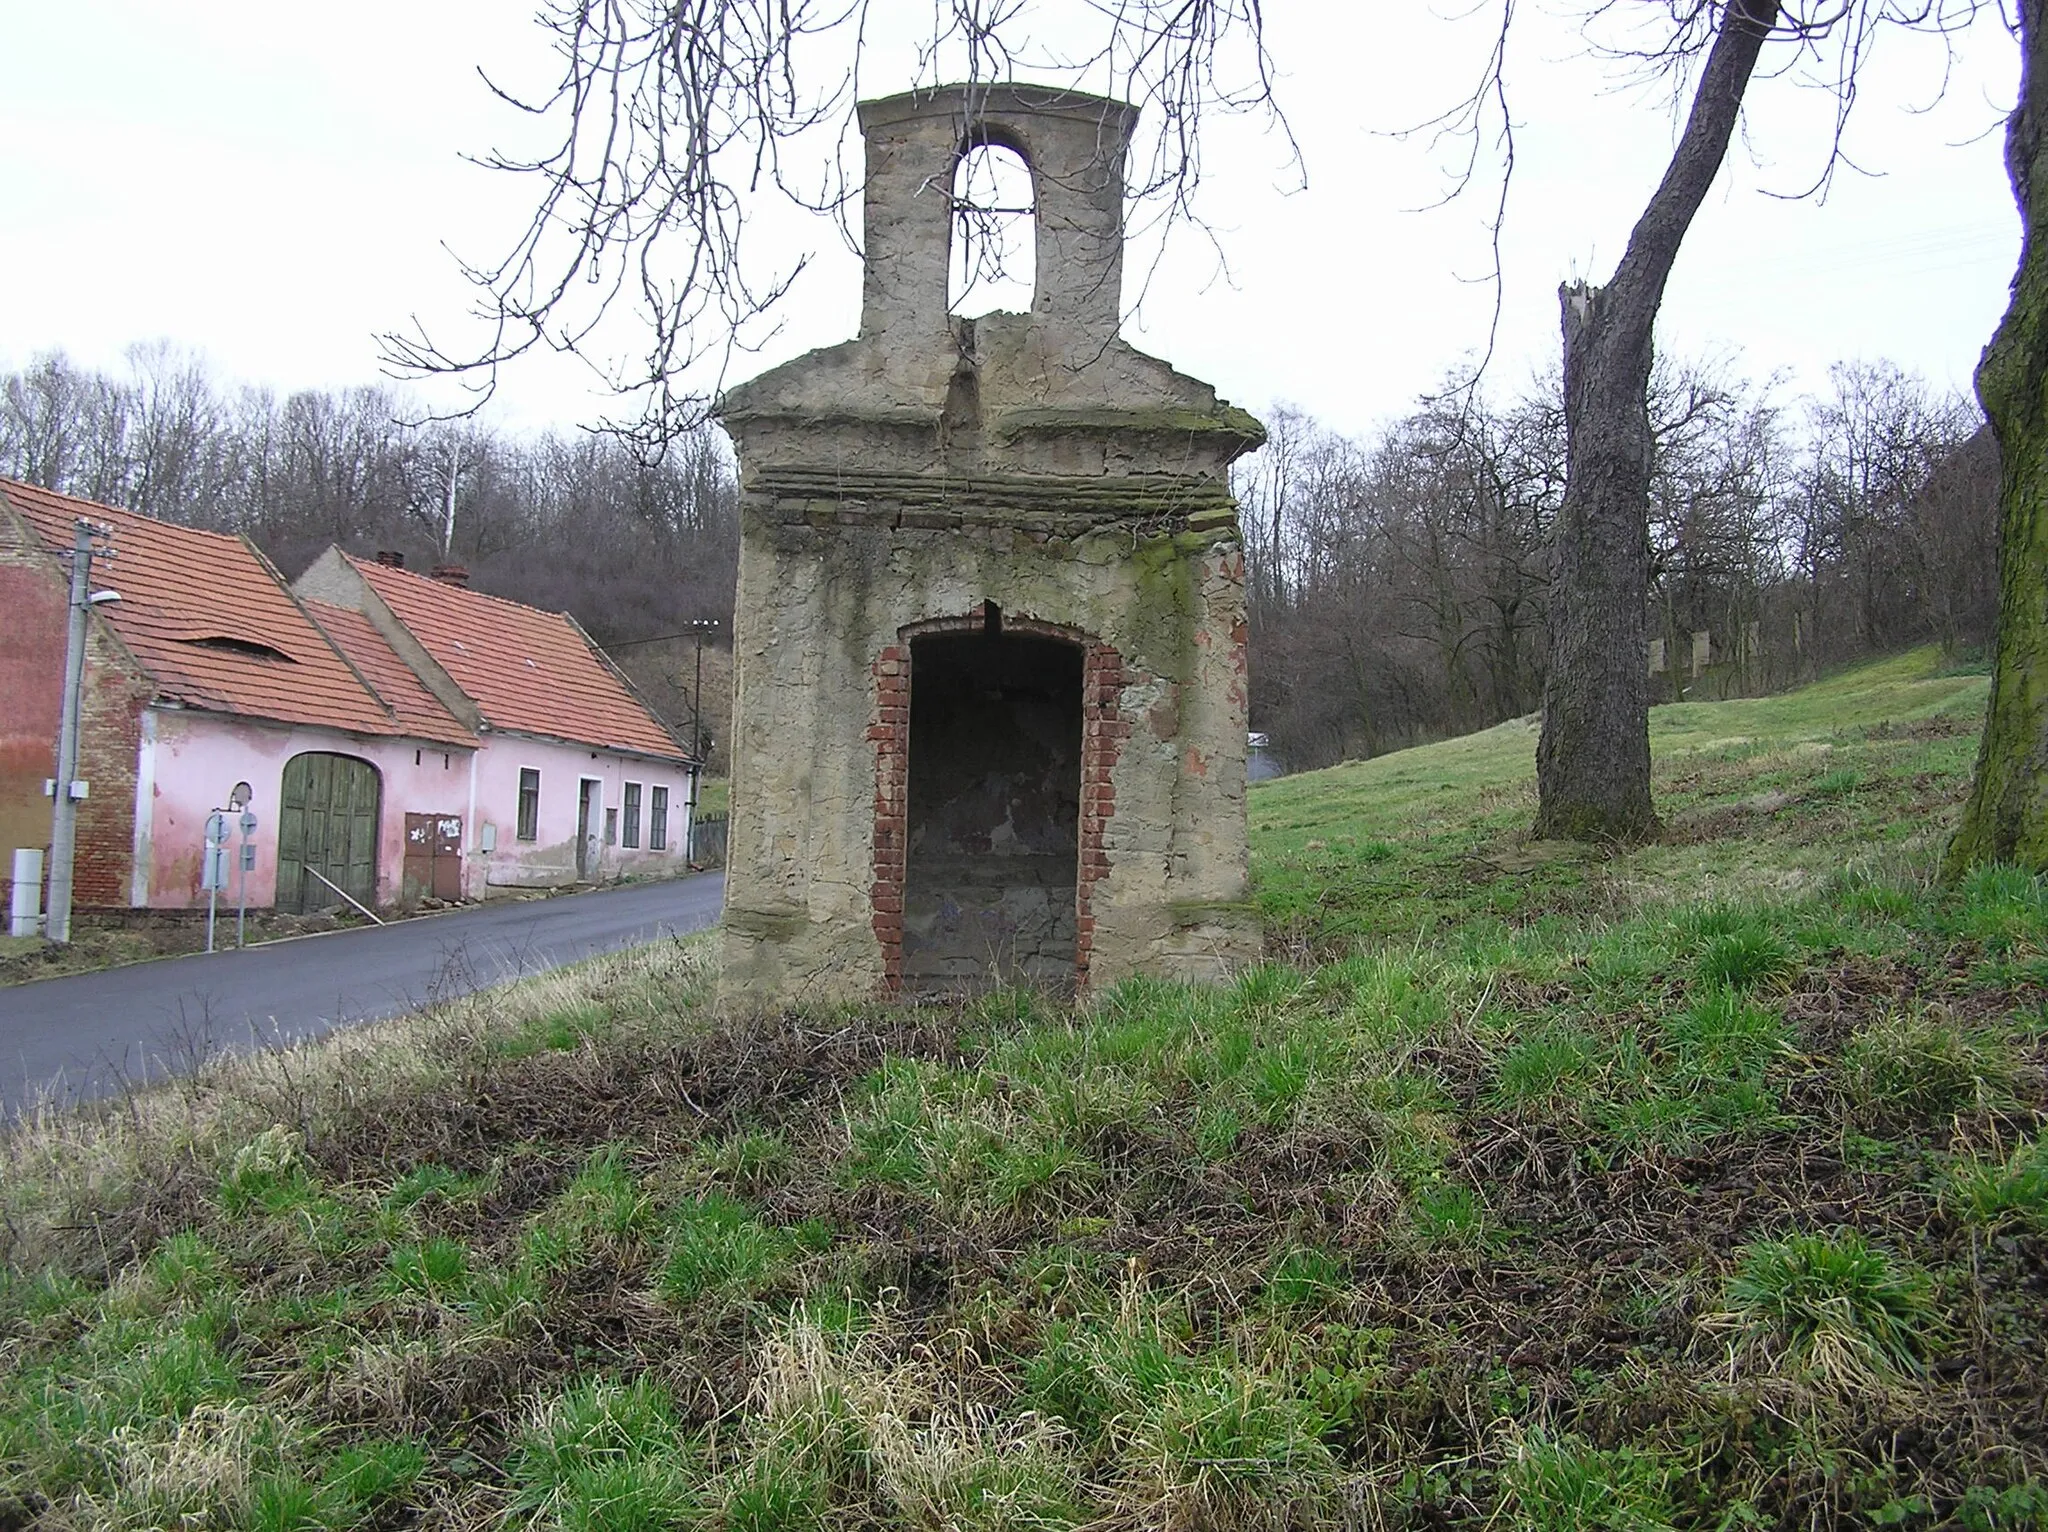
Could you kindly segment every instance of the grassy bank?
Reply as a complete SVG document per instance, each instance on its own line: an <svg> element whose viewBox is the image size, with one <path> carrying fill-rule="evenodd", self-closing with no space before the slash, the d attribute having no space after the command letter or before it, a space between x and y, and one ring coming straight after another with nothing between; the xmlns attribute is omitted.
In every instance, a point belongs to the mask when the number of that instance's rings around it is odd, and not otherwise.
<svg viewBox="0 0 2048 1532"><path fill-rule="evenodd" d="M47 1119L15 1135L0 1166L0 1527L1110 1528L2048 1526L2048 889L2006 871L1942 892L1926 876L1966 775L1983 680L1942 675L1922 656L1776 700L1660 709L1656 739L1665 842L1615 858L1527 842L1529 730L1520 726L1266 787L1253 796L1257 881L1277 957L1217 991L1133 982L1075 1013L1019 993L957 1007L712 1016L702 944L672 943L285 1056L233 1064L99 1120Z"/></svg>

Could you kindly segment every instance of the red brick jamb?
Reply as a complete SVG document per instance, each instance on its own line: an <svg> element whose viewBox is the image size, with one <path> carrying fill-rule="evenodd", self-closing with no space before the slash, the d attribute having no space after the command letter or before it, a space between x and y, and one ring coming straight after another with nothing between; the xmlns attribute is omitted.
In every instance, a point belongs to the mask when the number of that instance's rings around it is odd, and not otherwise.
<svg viewBox="0 0 2048 1532"><path fill-rule="evenodd" d="M980 612L917 623L899 630L898 642L884 647L870 665L875 687L874 716L867 733L876 750L871 902L872 925L883 959L883 991L891 997L901 993L904 897L907 872L907 793L910 734L911 639L930 634L981 631L986 614ZM1087 989L1094 947L1093 887L1109 870L1105 833L1114 812L1113 770L1131 725L1121 717L1121 696L1126 677L1116 648L1059 625L1005 616L1003 631L1060 639L1078 644L1083 650L1081 791L1076 900L1076 980L1078 989Z"/></svg>
<svg viewBox="0 0 2048 1532"><path fill-rule="evenodd" d="M1082 762L1079 816L1079 858L1076 895L1076 988L1085 991L1089 986L1094 944L1095 921L1093 898L1095 884L1110 871L1105 832L1116 808L1113 771L1131 725L1121 716L1121 697L1125 678L1120 653L1106 643L1089 642L1084 649L1082 685Z"/></svg>
<svg viewBox="0 0 2048 1532"><path fill-rule="evenodd" d="M875 715L867 733L876 750L873 844L872 925L883 957L883 989L892 996L901 992L904 894L907 862L907 793L909 730L910 647L907 640L884 647L870 667L875 681Z"/></svg>

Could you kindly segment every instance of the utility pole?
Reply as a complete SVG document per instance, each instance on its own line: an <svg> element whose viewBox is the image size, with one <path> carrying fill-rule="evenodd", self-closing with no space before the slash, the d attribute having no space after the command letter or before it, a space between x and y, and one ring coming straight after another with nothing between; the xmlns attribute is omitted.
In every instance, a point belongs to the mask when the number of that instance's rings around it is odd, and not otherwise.
<svg viewBox="0 0 2048 1532"><path fill-rule="evenodd" d="M700 619L687 622L679 631L650 638L633 640L607 646L610 650L642 644L667 641L687 636L695 640L695 674L690 699L692 714L691 754L701 763L706 750L705 733L702 724L701 699L703 646L707 636L717 631L723 625L717 619ZM670 677L671 684L680 686L680 677Z"/></svg>
<svg viewBox="0 0 2048 1532"><path fill-rule="evenodd" d="M705 637L722 626L716 619L701 619L688 622L683 631L695 639L695 673L691 697L692 721L691 753L693 760L689 778L688 825L684 859L694 867L698 830L697 813L705 752L705 733L702 720L702 654Z"/></svg>
<svg viewBox="0 0 2048 1532"><path fill-rule="evenodd" d="M67 644L55 780L47 913L45 935L50 942L69 942L77 807L72 791L78 765L80 693L85 654L95 527L82 518L76 521L71 554Z"/></svg>
<svg viewBox="0 0 2048 1532"><path fill-rule="evenodd" d="M693 754L701 766L705 752L701 707L702 661L703 644L706 634L720 626L716 620L700 620L690 624L695 638L695 676L692 699L693 723Z"/></svg>

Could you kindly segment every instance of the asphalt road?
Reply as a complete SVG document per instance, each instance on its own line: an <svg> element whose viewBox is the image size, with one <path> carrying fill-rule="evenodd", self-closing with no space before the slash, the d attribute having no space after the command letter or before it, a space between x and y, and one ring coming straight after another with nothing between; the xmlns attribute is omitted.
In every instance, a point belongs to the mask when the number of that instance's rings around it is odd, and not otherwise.
<svg viewBox="0 0 2048 1532"><path fill-rule="evenodd" d="M160 1079L221 1048L246 1048L313 1036L343 1025L405 1013L422 1005L604 952L709 927L719 918L723 877L705 875L547 899L497 904L396 923L0 987L0 1117L10 1116L46 1092L67 1100L103 1094L129 1083Z"/></svg>

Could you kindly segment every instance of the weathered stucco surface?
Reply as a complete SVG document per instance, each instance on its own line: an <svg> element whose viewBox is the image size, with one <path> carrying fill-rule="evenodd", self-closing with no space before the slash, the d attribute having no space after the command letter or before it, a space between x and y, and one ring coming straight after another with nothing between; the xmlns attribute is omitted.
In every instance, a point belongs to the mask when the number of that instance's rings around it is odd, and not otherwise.
<svg viewBox="0 0 2048 1532"><path fill-rule="evenodd" d="M1016 977L1099 987L1138 973L1211 978L1258 951L1246 897L1244 567L1227 464L1263 438L1254 419L1118 338L1123 154L1135 113L1119 102L1016 88L941 91L865 104L867 280L860 336L775 369L726 396L720 411L740 450L743 501L724 984L744 1004L836 999ZM1037 209L1037 289L1031 313L964 320L947 315L948 188L960 153L982 141L1013 148L1033 170ZM991 957L979 974L964 971L956 931L948 963L919 965L937 918L929 890L976 874L931 870L951 856L1059 854L1052 824L1074 814L1072 873L1020 863L983 909L943 917L984 920ZM997 723L918 707L917 654L937 634L983 642L989 665L981 694L948 662L949 708L1020 708L1009 745L961 745ZM1068 646L1080 689L1005 673L1016 635ZM917 784L957 778L958 805L934 817ZM1061 919L1039 919L1045 889L1074 901ZM1066 727L1078 743L1078 782L1053 737ZM1033 955L1005 966L1004 942ZM989 822L969 823L978 793Z"/></svg>
<svg viewBox="0 0 2048 1532"><path fill-rule="evenodd" d="M206 822L238 781L250 784L257 822L255 866L246 874L247 903L263 909L276 903L282 781L290 760L309 751L366 760L377 772L381 801L376 860L376 903L390 906L400 898L406 813L431 813L466 821L472 786L472 751L398 737L372 737L229 715L156 707L144 715L142 780L146 788L136 805L139 878L131 904L159 909L201 908L209 901L202 884ZM232 905L243 890L242 873L233 870L222 902ZM239 831L229 841L239 855Z"/></svg>
<svg viewBox="0 0 2048 1532"><path fill-rule="evenodd" d="M467 844L478 847L473 897L487 898L505 890L569 885L577 880L579 802L583 781L593 781L591 821L584 854L584 876L594 881L627 876L672 876L683 869L688 840L690 787L688 773L675 766L530 736L484 731L477 755L476 827ZM618 839L604 839L605 810L622 810L627 783L639 785L640 813L636 847L625 846L622 820ZM520 841L517 834L520 774L523 768L540 773L534 840ZM654 788L667 791L662 848L651 846ZM486 824L496 849L487 854L480 850Z"/></svg>

